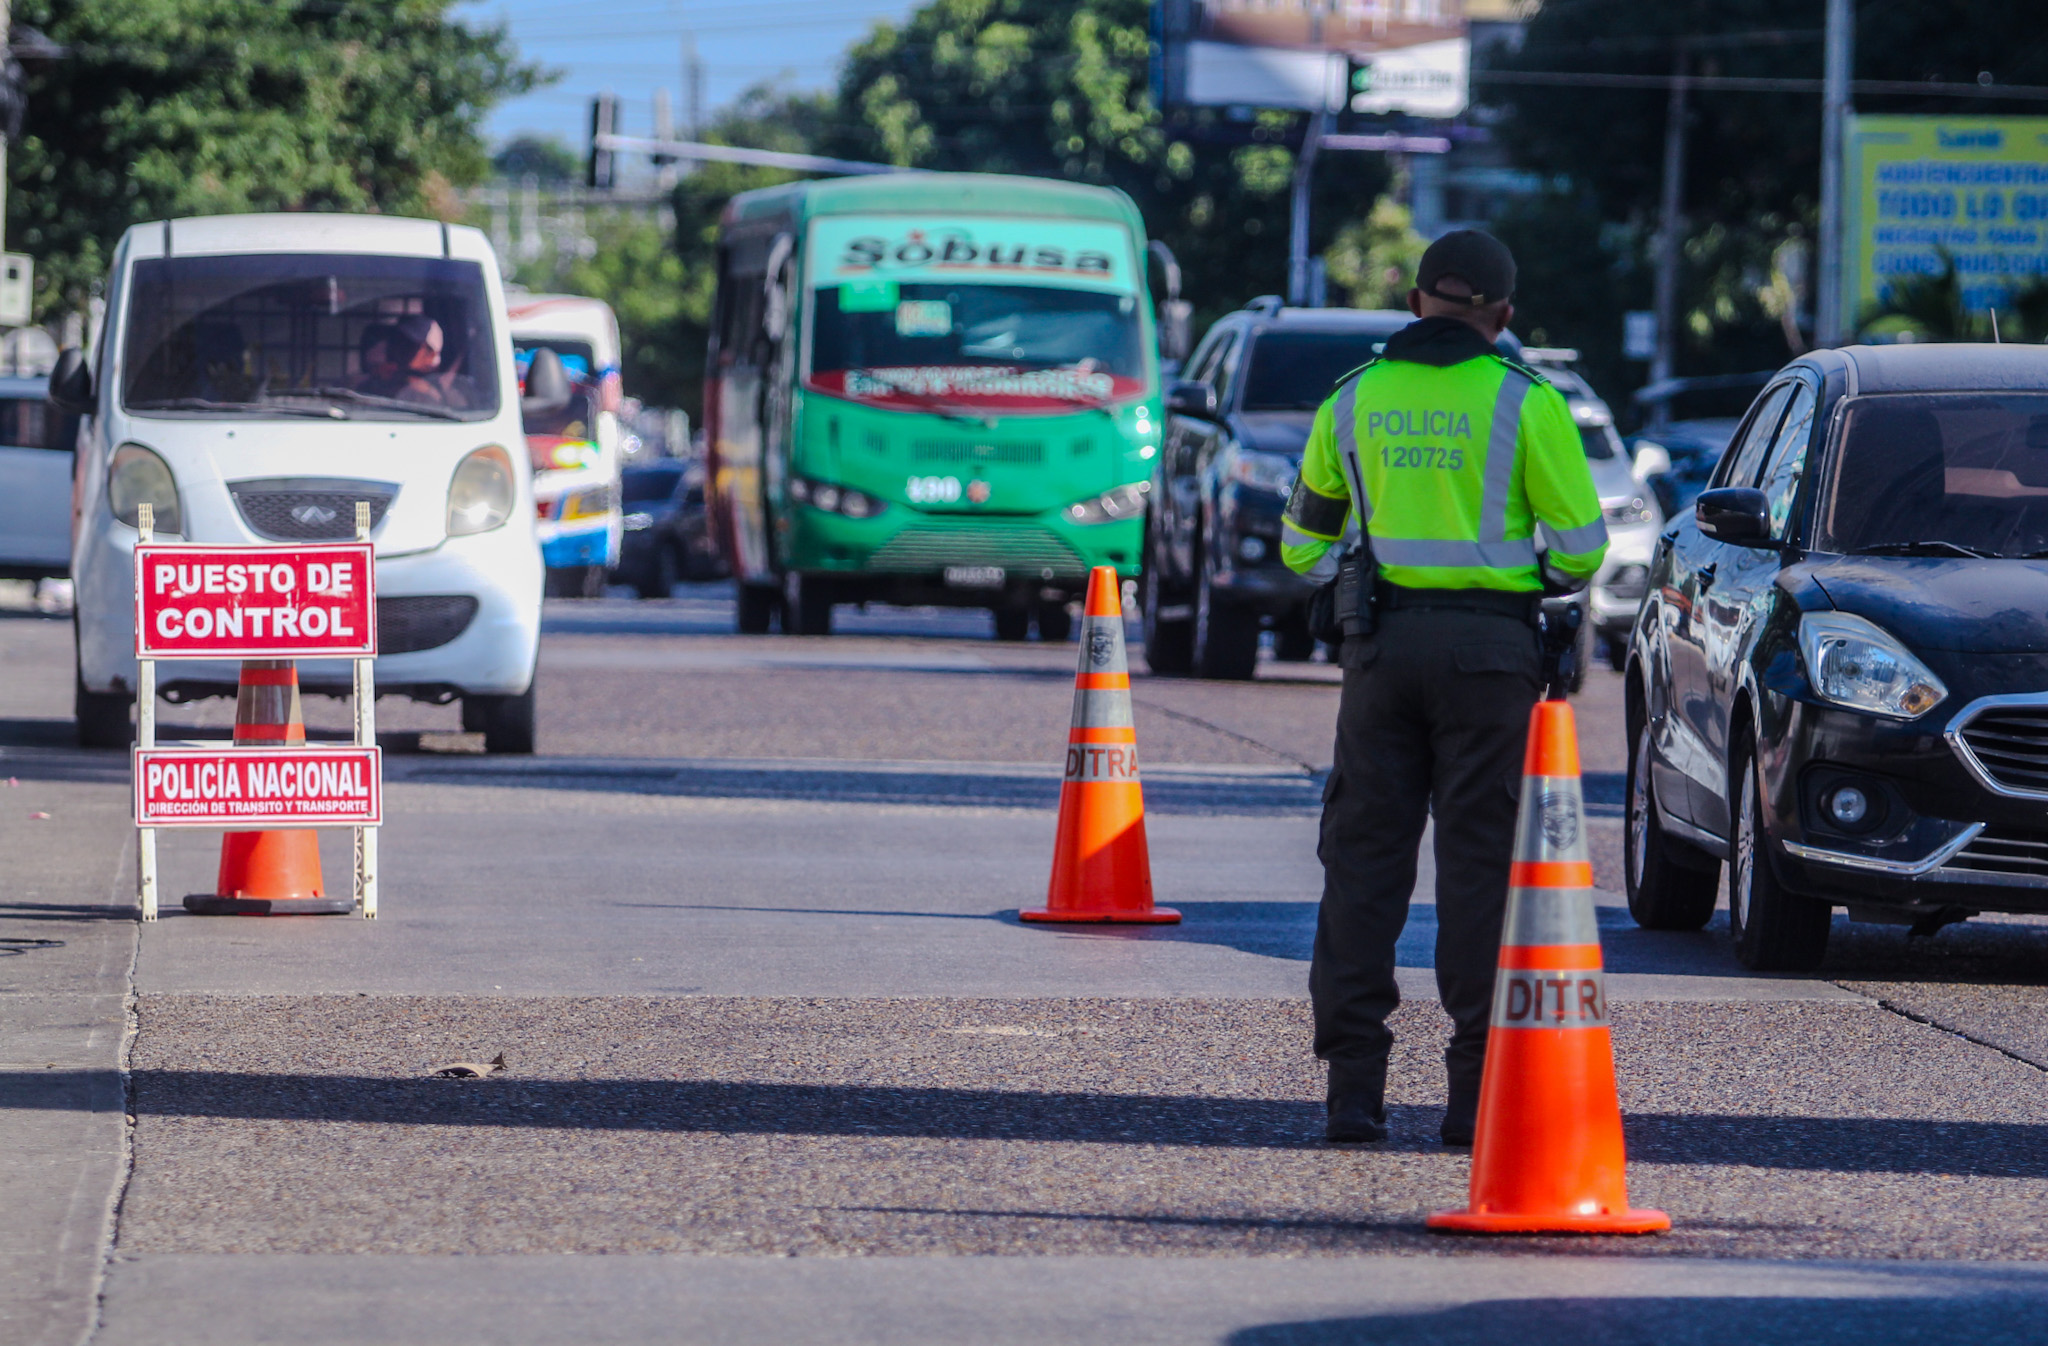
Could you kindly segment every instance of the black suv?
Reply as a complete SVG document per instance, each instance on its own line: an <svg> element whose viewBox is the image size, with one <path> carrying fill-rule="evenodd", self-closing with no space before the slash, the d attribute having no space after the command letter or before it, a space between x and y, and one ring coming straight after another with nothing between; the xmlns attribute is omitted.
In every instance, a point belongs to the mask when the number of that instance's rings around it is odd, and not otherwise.
<svg viewBox="0 0 2048 1346"><path fill-rule="evenodd" d="M1627 690L1628 765L1626 874L1630 909L1643 926L1698 929L1713 915L1720 864L1727 861L1730 923L1740 961L1752 968L1811 969L1823 958L1836 905L1855 919L1908 924L1925 933L1983 910L2048 913L2048 348L2015 345L1930 345L1820 350L1785 367L1753 405L1692 511L1664 533L1630 641Z"/></svg>

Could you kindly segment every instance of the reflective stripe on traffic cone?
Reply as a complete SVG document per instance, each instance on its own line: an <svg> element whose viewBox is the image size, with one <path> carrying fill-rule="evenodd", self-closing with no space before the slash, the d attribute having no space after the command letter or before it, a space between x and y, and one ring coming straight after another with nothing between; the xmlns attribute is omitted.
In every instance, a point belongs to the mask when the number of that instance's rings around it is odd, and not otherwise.
<svg viewBox="0 0 2048 1346"><path fill-rule="evenodd" d="M1079 665L1046 909L1020 912L1021 920L1038 922L1176 923L1179 912L1154 906L1124 640L1119 580L1115 569L1104 566L1091 572L1080 637Z"/></svg>
<svg viewBox="0 0 2048 1346"><path fill-rule="evenodd" d="M1429 1215L1429 1227L1456 1232L1570 1232L1624 1234L1657 1232L1671 1227L1666 1213L1628 1207L1621 1117L1616 1089L1603 967L1583 827L1584 812L1573 713L1565 701L1543 701L1532 716L1471 1170L1469 1209Z"/></svg>
<svg viewBox="0 0 2048 1346"><path fill-rule="evenodd" d="M352 897L324 897L317 834L309 829L280 829L254 832L225 833L215 894L187 895L183 906L195 914L350 914L355 909ZM281 747L305 744L301 696L294 660L244 660L240 671L234 740L237 747Z"/></svg>

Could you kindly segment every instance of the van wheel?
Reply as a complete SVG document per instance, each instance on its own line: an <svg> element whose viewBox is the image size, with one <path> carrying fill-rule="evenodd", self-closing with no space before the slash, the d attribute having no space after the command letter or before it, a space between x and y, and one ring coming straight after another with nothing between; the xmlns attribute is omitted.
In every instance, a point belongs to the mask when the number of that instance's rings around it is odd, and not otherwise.
<svg viewBox="0 0 2048 1346"><path fill-rule="evenodd" d="M741 582L737 589L737 630L743 634L764 634L769 631L773 620L781 605L782 594L779 587Z"/></svg>
<svg viewBox="0 0 2048 1346"><path fill-rule="evenodd" d="M465 731L483 733L486 754L529 755L535 752L537 708L537 682L523 693L515 695L471 695L463 697L461 711Z"/></svg>
<svg viewBox="0 0 2048 1346"><path fill-rule="evenodd" d="M1168 605L1187 606L1185 595L1167 583L1156 543L1148 543L1141 582L1141 624L1147 664L1152 673L1164 676L1186 675L1193 670L1193 623L1190 617L1165 618L1161 610Z"/></svg>
<svg viewBox="0 0 2048 1346"><path fill-rule="evenodd" d="M1738 803L1729 875L1729 921L1739 963L1756 971L1810 971L1822 964L1831 929L1832 906L1791 892L1778 881L1769 861L1770 840L1765 827L1753 745L1748 745L1734 760L1731 780Z"/></svg>
<svg viewBox="0 0 2048 1346"><path fill-rule="evenodd" d="M1073 626L1072 615L1064 601L1046 601L1039 605L1036 612L1036 623L1041 641L1052 643L1063 643L1071 638Z"/></svg>
<svg viewBox="0 0 2048 1346"><path fill-rule="evenodd" d="M86 689L81 678L74 674L74 711L77 740L82 748L128 748L134 741L130 713L134 698L122 693L95 693Z"/></svg>
<svg viewBox="0 0 2048 1346"><path fill-rule="evenodd" d="M1195 604L1194 639L1196 670L1203 678L1223 680L1250 680L1255 674L1259 644L1259 619L1257 613L1236 604L1217 592L1212 584L1213 566L1205 551Z"/></svg>
<svg viewBox="0 0 2048 1346"><path fill-rule="evenodd" d="M833 596L829 581L791 571L786 577L784 585L783 628L786 634L813 636L831 635Z"/></svg>
<svg viewBox="0 0 2048 1346"><path fill-rule="evenodd" d="M1010 642L1020 642L1028 639L1031 614L1031 610L1023 606L1005 606L992 609L996 640Z"/></svg>
<svg viewBox="0 0 2048 1346"><path fill-rule="evenodd" d="M1639 927L1655 930L1698 930L1710 920L1718 898L1720 867L1719 861L1666 835L1659 823L1651 767L1651 734L1647 719L1634 742L1627 766L1627 825L1625 853L1625 881L1629 912Z"/></svg>

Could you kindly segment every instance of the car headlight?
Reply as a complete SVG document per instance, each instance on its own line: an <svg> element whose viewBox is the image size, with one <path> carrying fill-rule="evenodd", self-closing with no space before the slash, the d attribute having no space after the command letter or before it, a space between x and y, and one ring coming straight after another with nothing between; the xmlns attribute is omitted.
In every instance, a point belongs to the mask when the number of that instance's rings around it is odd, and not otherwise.
<svg viewBox="0 0 2048 1346"><path fill-rule="evenodd" d="M153 507L153 531L183 536L182 517L175 480L168 466L159 455L139 445L125 444L116 449L108 469L107 491L110 508L118 521L132 528L137 526L140 505L147 503Z"/></svg>
<svg viewBox="0 0 2048 1346"><path fill-rule="evenodd" d="M1081 524L1097 524L1118 521L1138 516L1143 510L1145 496L1150 488L1150 482L1136 482L1120 486L1098 496L1069 505L1063 512L1070 522Z"/></svg>
<svg viewBox="0 0 2048 1346"><path fill-rule="evenodd" d="M622 519L622 529L629 532L646 530L652 527L654 522L654 517L651 513L643 512L632 512L624 515Z"/></svg>
<svg viewBox="0 0 2048 1346"><path fill-rule="evenodd" d="M1250 450L1241 448L1233 455L1229 475L1232 480L1283 495L1291 491L1298 473L1298 467L1294 460L1282 455Z"/></svg>
<svg viewBox="0 0 2048 1346"><path fill-rule="evenodd" d="M817 482L803 477L791 477L788 484L788 494L793 500L808 504L821 511L855 519L871 518L883 512L887 506L885 501L861 491L828 483Z"/></svg>
<svg viewBox="0 0 2048 1346"><path fill-rule="evenodd" d="M516 479L510 457L502 447L488 446L470 453L457 468L449 489L446 528L449 536L462 536L486 532L503 525L512 514L516 493Z"/></svg>
<svg viewBox="0 0 2048 1346"><path fill-rule="evenodd" d="M1865 618L1840 612L1816 612L1802 616L1798 636L1810 684L1821 698L1848 708L1894 718L1909 719L1922 715L1948 697L1946 686L1893 636Z"/></svg>
<svg viewBox="0 0 2048 1346"><path fill-rule="evenodd" d="M1652 522L1655 517L1654 511L1643 497L1632 497L1625 501L1602 505L1603 520L1610 525L1625 525Z"/></svg>

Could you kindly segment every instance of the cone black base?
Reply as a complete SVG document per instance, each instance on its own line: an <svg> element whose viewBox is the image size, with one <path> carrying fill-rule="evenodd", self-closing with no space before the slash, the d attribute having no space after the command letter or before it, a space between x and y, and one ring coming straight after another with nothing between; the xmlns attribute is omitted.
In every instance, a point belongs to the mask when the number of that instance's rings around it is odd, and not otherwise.
<svg viewBox="0 0 2048 1346"><path fill-rule="evenodd" d="M192 894L182 899L186 912L199 915L352 915L355 909L353 898L329 897L275 899L209 894Z"/></svg>

